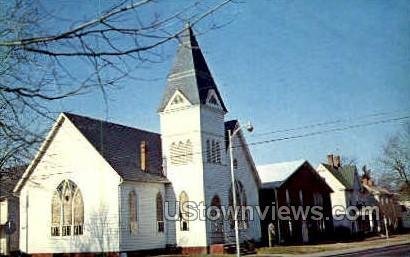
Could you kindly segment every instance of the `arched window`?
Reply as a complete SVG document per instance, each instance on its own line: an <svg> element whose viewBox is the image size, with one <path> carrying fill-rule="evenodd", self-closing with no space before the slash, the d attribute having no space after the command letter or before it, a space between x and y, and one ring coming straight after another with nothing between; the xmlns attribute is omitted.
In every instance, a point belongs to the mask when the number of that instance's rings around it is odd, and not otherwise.
<svg viewBox="0 0 410 257"><path fill-rule="evenodd" d="M84 214L84 205L81 193L76 184L70 180L65 180L60 183L55 192L53 193L51 207L52 214L51 223L51 236L68 236L72 234L77 235L83 234Z"/></svg>
<svg viewBox="0 0 410 257"><path fill-rule="evenodd" d="M130 232L132 233L136 233L138 224L137 217L138 219L137 212L137 197L135 191L131 191L129 194L129 224Z"/></svg>
<svg viewBox="0 0 410 257"><path fill-rule="evenodd" d="M82 196L80 191L78 189L74 195L73 202L74 207L73 208L74 213L73 214L74 235L78 235L83 234L84 214L84 205Z"/></svg>
<svg viewBox="0 0 410 257"><path fill-rule="evenodd" d="M216 163L221 164L221 158L220 143L218 142L217 141L215 146L216 148L215 152L216 150Z"/></svg>
<svg viewBox="0 0 410 257"><path fill-rule="evenodd" d="M162 195L159 191L156 197L156 209L157 227L157 231L160 232L164 232L164 214L163 199Z"/></svg>
<svg viewBox="0 0 410 257"><path fill-rule="evenodd" d="M180 226L180 230L183 231L188 231L189 229L189 222L188 224L189 218L189 210L187 205L189 201L189 199L187 193L184 191L182 191L179 197L179 210Z"/></svg>
<svg viewBox="0 0 410 257"><path fill-rule="evenodd" d="M221 201L218 195L216 195L212 198L211 203L211 215L212 219L211 228L212 233L216 234L220 234L222 235L224 231L223 213L221 209Z"/></svg>
<svg viewBox="0 0 410 257"><path fill-rule="evenodd" d="M206 159L208 163L211 163L212 159L211 158L211 144L209 139L207 140L206 141Z"/></svg>
<svg viewBox="0 0 410 257"><path fill-rule="evenodd" d="M236 200L237 206L236 208L238 211L237 217L238 221L239 229L244 229L248 228L249 216L248 210L247 207L247 199L245 189L240 181L236 180L235 181ZM232 208L233 206L233 201L232 186L230 187L229 196L229 204ZM232 230L234 227L234 222L233 215L228 216ZM234 208L233 211L235 210Z"/></svg>
<svg viewBox="0 0 410 257"><path fill-rule="evenodd" d="M140 167L142 171L147 171L148 169L148 147L145 141L142 141L140 145Z"/></svg>
<svg viewBox="0 0 410 257"><path fill-rule="evenodd" d="M192 144L190 140L187 140L185 144L185 150L186 162L192 162L193 154L193 149L191 148L193 148Z"/></svg>

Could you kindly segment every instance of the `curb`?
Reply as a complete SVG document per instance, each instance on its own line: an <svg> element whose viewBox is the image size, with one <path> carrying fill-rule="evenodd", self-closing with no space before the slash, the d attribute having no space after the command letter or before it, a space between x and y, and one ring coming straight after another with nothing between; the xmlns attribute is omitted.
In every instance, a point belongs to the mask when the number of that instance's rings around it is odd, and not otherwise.
<svg viewBox="0 0 410 257"><path fill-rule="evenodd" d="M316 253L300 254L260 254L250 255L248 256L257 257L265 256L274 257L330 257L339 256L347 254L363 252L377 249L395 247L399 246L410 245L410 240L406 240L408 241L396 242L384 242L379 245L374 246L358 247L341 250L336 250L320 252Z"/></svg>
<svg viewBox="0 0 410 257"><path fill-rule="evenodd" d="M386 250L390 248L408 245L410 246L410 240L409 242L405 242L395 243L388 245L375 246L370 248L370 247L357 248L347 249L349 250L344 250L338 251L336 254L336 251L328 252L323 252L323 255L311 255L309 256L320 257L328 257L341 256L350 254L355 253L359 253L381 249L386 249ZM303 255L306 256L308 255Z"/></svg>

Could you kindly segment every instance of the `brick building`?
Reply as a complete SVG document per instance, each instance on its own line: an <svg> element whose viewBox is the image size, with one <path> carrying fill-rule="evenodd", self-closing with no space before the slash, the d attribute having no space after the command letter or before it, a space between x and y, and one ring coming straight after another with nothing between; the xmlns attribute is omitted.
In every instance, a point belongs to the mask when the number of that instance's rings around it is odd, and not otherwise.
<svg viewBox="0 0 410 257"><path fill-rule="evenodd" d="M333 231L331 212L330 193L333 191L306 160L297 161L265 165L257 167L262 183L262 187L260 191L260 198L262 209L267 206L275 206L269 209L267 218L261 221L262 235L262 239L266 244L268 240L268 232L269 224L273 224L275 228L275 243L283 243L287 244L298 243L310 243L319 241L325 238ZM291 214L289 220L279 218L279 212L285 207L290 207ZM292 209L297 210L302 207L307 214L304 220L301 216L297 217ZM321 217L315 214L311 208L316 207L320 207Z"/></svg>

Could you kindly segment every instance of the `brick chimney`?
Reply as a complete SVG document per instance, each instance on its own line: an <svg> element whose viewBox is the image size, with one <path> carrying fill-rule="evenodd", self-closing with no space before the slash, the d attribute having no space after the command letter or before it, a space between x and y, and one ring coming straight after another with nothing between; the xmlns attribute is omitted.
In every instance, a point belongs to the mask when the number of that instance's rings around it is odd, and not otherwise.
<svg viewBox="0 0 410 257"><path fill-rule="evenodd" d="M339 155L335 155L333 158L333 161L334 167L339 168L341 167L341 159Z"/></svg>
<svg viewBox="0 0 410 257"><path fill-rule="evenodd" d="M334 166L334 161L333 154L328 154L327 157L328 164L332 166L333 168Z"/></svg>

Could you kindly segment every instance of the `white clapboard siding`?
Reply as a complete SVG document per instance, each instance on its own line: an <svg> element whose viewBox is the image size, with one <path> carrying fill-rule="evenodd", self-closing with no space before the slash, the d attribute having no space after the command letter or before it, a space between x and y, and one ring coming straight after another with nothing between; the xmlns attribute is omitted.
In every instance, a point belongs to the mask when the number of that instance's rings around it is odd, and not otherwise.
<svg viewBox="0 0 410 257"><path fill-rule="evenodd" d="M44 155L20 193L20 248L23 252L30 253L96 252L105 251L115 252L119 251L118 214L118 205L120 177L106 162L74 126L70 121L66 119L57 133ZM84 234L79 236L51 237L51 200L56 187L65 179L69 179L76 183L82 193L84 204Z"/></svg>
<svg viewBox="0 0 410 257"><path fill-rule="evenodd" d="M149 183L125 182L121 186L121 216L120 227L121 231L120 238L120 251L131 251L164 248L167 243L167 223L164 232L158 232L157 228L156 207L156 197L158 192L161 192L164 201L166 200L165 193L165 188L164 184L158 183ZM129 194L131 191L135 191L137 198L137 228L135 233L131 233L129 215L130 217L129 206Z"/></svg>
<svg viewBox="0 0 410 257"><path fill-rule="evenodd" d="M201 151L201 137L202 139L200 113L201 109L198 105L178 111L166 112L160 114L162 139L162 150L165 156L167 162L166 169L167 178L172 182L172 188L170 188L171 197L175 197L178 201L179 196L182 191L186 192L190 201L197 203L205 202L203 176L203 159ZM176 241L177 245L183 247L203 247L207 245L206 234L206 224L204 220L197 219L189 222L189 231L181 231L179 222L174 222ZM186 143L187 139L191 141L193 148L192 150L193 154L192 162L182 165L173 165L170 161L170 148L172 143L181 141Z"/></svg>

